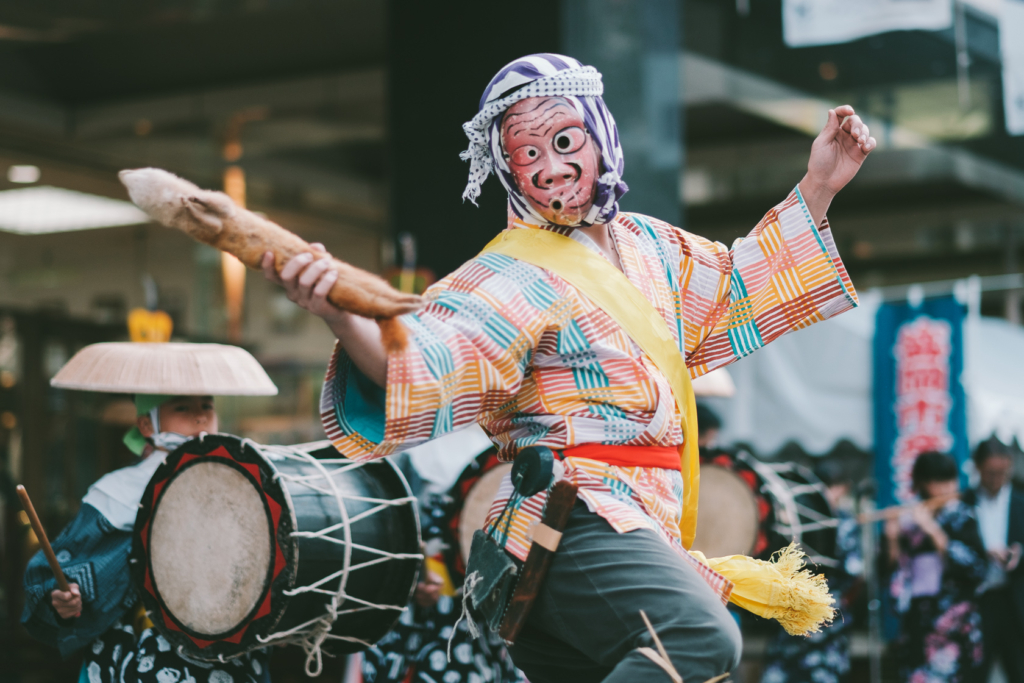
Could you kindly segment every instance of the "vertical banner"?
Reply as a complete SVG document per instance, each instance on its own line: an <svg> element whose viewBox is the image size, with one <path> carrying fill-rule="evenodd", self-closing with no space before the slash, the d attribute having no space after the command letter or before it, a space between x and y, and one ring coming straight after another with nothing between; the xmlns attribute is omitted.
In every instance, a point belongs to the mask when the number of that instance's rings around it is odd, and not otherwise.
<svg viewBox="0 0 1024 683"><path fill-rule="evenodd" d="M913 499L911 488L911 472L915 458L922 452L937 451L952 454L961 466L968 459L965 398L961 380L963 365L963 330L964 308L952 296L927 300L917 307L906 304L883 304L878 311L874 344L874 392L876 475L878 483L878 503L880 507L904 503Z"/></svg>
<svg viewBox="0 0 1024 683"><path fill-rule="evenodd" d="M1000 11L999 24L999 35L1002 63L1003 92L1006 130L1011 135L1024 135L1024 0L1004 0Z"/></svg>
<svg viewBox="0 0 1024 683"><path fill-rule="evenodd" d="M898 30L948 30L953 24L953 0L860 0L853 2L846 0L782 0L784 43L790 47L798 47L849 42L871 35Z"/></svg>

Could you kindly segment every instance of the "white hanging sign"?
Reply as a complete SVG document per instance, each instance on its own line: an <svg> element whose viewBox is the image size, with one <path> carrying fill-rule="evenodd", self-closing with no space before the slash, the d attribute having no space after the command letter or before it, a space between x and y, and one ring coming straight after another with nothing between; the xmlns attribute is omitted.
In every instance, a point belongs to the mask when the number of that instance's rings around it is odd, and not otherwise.
<svg viewBox="0 0 1024 683"><path fill-rule="evenodd" d="M782 0L784 42L791 47L798 47L842 43L881 33L900 30L942 30L951 28L953 23L953 4L952 0L845 0Z"/></svg>
<svg viewBox="0 0 1024 683"><path fill-rule="evenodd" d="M1001 49L1005 119L1007 132L1011 135L1024 135L1024 0L1005 0L1002 5L999 22L999 37Z"/></svg>

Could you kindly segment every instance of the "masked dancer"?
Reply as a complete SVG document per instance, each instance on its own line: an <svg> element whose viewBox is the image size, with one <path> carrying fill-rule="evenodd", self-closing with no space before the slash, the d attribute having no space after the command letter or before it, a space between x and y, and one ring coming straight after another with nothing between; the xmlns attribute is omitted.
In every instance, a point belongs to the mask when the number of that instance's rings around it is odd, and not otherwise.
<svg viewBox="0 0 1024 683"><path fill-rule="evenodd" d="M739 359L784 334L856 307L857 298L837 252L825 214L832 197L852 179L876 143L851 106L830 109L824 129L813 142L807 174L746 236L727 248L648 216L618 211L626 186L618 130L602 99L601 74L565 55L541 54L520 58L501 69L484 90L477 115L463 126L471 143L462 157L471 163L464 198L475 201L488 174L495 173L509 195L508 223L499 240L426 291L427 306L400 319L410 336L406 350L386 354L376 324L337 309L324 298L336 278L324 259L298 255L276 274L270 253L263 260L267 277L282 284L291 299L324 319L338 338L321 399L325 431L341 452L357 461L382 457L477 421L509 460L527 446L545 446L557 452L561 478L578 486L578 498L527 622L510 652L531 682L667 680L669 667L687 681L702 682L733 670L740 658L741 634L724 606L734 583L688 552L696 519L696 422L688 380ZM652 313L644 322L684 360L685 382L668 372L589 293L605 285ZM506 553L524 562L548 493L513 499L512 481L505 481L491 510L491 525L505 511L499 534ZM596 258L586 286L570 283L564 272ZM542 268L530 262L529 244L535 256L581 254ZM655 643L640 611L648 616L669 660L652 654ZM499 226L480 226L487 234L497 234ZM507 244L523 248L512 257Z"/></svg>

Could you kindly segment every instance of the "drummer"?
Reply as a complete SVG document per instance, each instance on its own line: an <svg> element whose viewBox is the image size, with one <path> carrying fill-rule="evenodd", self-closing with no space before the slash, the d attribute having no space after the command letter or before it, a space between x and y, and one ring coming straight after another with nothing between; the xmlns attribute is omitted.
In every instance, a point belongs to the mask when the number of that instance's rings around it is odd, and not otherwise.
<svg viewBox="0 0 1024 683"><path fill-rule="evenodd" d="M166 639L155 632L132 585L128 560L136 514L148 482L169 453L195 435L218 432L218 418L212 394L272 394L277 389L251 356L241 349L210 344L125 343L96 345L82 350L79 355L102 350L102 360L110 365L101 391L115 391L119 350L126 366L185 366L212 362L221 353L229 363L244 353L262 376L234 373L237 383L189 386L180 380L190 373L167 373L179 376L162 387L150 381L150 389L167 389L169 393L135 393L136 425L123 437L126 445L140 461L103 476L88 489L78 513L52 543L69 582L69 593L56 589L54 577L41 551L31 559L25 573L25 606L21 620L31 635L59 649L63 658L82 651L84 658L79 679L80 683L166 683L179 680L200 683L270 683L266 650L259 650L224 664L192 661L173 650ZM96 378L75 376L81 369L73 359L54 379L54 384L84 388ZM125 386L117 393L127 393L140 385L137 377L135 387Z"/></svg>

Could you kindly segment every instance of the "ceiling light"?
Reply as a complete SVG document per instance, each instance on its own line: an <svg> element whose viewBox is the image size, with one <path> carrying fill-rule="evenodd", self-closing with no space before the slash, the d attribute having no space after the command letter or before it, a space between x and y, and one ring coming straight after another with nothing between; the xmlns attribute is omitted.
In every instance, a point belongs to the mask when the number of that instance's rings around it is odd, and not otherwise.
<svg viewBox="0 0 1024 683"><path fill-rule="evenodd" d="M7 178L9 182L16 183L23 183L27 184L37 182L40 177L40 170L37 166L31 165L13 165L8 168Z"/></svg>
<svg viewBox="0 0 1024 683"><path fill-rule="evenodd" d="M0 230L21 234L33 235L89 229L141 224L149 222L149 217L130 202L48 186L0 191Z"/></svg>

